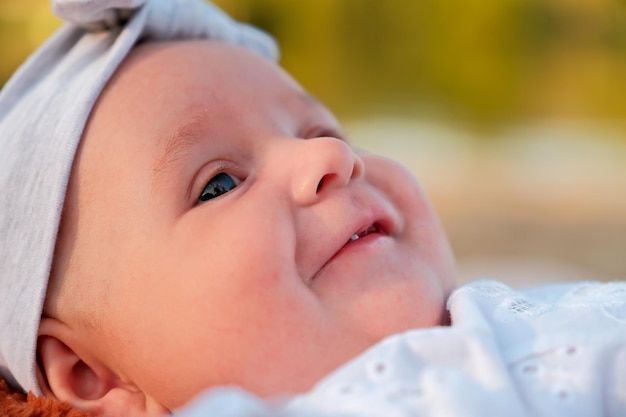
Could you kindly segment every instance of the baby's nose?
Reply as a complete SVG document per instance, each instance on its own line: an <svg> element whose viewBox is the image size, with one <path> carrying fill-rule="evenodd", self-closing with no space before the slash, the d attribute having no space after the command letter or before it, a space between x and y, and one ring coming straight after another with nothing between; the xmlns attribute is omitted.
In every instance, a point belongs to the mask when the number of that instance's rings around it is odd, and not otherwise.
<svg viewBox="0 0 626 417"><path fill-rule="evenodd" d="M346 186L350 181L364 176L365 168L363 161L345 141L330 137L322 137L302 141L297 148L295 157L297 161L294 165L292 188L294 198L300 205L309 205L314 203L323 195L332 189Z"/></svg>

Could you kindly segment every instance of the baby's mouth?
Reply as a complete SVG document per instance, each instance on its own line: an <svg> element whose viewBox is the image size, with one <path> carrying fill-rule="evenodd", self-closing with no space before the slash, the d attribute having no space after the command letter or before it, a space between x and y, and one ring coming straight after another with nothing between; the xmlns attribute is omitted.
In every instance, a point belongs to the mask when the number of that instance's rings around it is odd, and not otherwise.
<svg viewBox="0 0 626 417"><path fill-rule="evenodd" d="M371 225L352 235L346 244L353 242L368 235L372 233L380 233L383 231L378 223L375 223Z"/></svg>
<svg viewBox="0 0 626 417"><path fill-rule="evenodd" d="M389 236L390 227L386 219L381 219L383 220L376 221L367 226L365 226L353 233L347 240L342 247L336 249L336 251L320 268L308 281L309 283L313 282L322 271L326 269L329 264L331 263L347 249L351 249L352 245L360 243L359 240L366 238L371 235L385 236ZM371 237L374 239L377 237L373 236Z"/></svg>

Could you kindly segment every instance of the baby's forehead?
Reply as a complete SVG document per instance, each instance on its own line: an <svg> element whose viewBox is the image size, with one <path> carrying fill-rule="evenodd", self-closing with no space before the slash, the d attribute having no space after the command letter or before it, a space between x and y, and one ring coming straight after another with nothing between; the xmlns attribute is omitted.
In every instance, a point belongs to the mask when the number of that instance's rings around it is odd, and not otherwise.
<svg viewBox="0 0 626 417"><path fill-rule="evenodd" d="M142 44L134 48L107 85L92 113L97 113L106 110L119 112L119 117L152 118L151 123L164 123L166 118L173 119L176 125L180 120L190 119L195 121L199 113L204 113L209 117L227 117L231 119L235 116L245 114L247 118L266 115L251 112L249 108L261 101L265 102L264 110L268 110L274 106L297 109L314 108L328 112L323 105L311 96L278 65L254 52L238 46L218 42L194 40L190 41L152 42ZM149 114L156 104L162 104L161 109L166 109L166 114Z"/></svg>
<svg viewBox="0 0 626 417"><path fill-rule="evenodd" d="M318 104L281 68L273 62L248 49L219 42L203 40L148 42L134 48L105 87L91 113L103 112L103 108L117 110L121 113L131 113L134 118L147 117L146 113L153 104L160 102L171 112L181 111L180 117L197 112L198 107L209 108L210 111L228 108L235 113L246 112L245 96L266 100L279 101L287 105Z"/></svg>
<svg viewBox="0 0 626 417"><path fill-rule="evenodd" d="M148 42L140 44L133 48L118 69L107 86L122 82L126 88L133 84L149 83L152 90L156 94L155 87L166 81L174 81L180 84L191 81L196 82L200 79L211 83L214 90L224 86L224 81L230 78L237 78L241 80L249 80L269 73L273 73L291 81L290 87L301 89L298 85L275 63L246 48L226 43L208 40L179 40L163 42Z"/></svg>
<svg viewBox="0 0 626 417"><path fill-rule="evenodd" d="M106 86L100 96L100 100L105 99L114 90L120 96L132 96L141 93L149 93L155 96L159 94L159 89L169 82L177 81L181 84L187 80L191 80L197 72L205 72L207 81L216 78L209 75L221 67L230 64L225 58L232 53L247 54L239 48L211 41L184 41L154 42L146 42L134 47L122 63ZM231 71L238 71L237 66L232 65Z"/></svg>

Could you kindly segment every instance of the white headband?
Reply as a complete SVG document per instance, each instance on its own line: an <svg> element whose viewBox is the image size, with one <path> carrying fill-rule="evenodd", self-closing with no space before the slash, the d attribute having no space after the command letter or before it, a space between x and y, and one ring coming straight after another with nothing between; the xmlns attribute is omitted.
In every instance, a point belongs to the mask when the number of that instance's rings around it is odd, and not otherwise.
<svg viewBox="0 0 626 417"><path fill-rule="evenodd" d="M277 46L269 36L249 26L235 22L220 10L202 0L52 0L54 13L68 22L27 60L0 92L0 373L11 385L40 394L36 376L36 339L67 185L76 149L91 109L104 86L124 58L138 41L198 38L211 39L245 46L271 59L277 59Z"/></svg>

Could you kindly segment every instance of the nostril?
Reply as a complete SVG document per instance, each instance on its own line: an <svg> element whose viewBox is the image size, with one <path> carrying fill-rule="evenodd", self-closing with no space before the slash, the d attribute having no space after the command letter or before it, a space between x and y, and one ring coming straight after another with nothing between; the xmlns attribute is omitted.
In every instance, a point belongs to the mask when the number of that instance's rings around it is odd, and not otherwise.
<svg viewBox="0 0 626 417"><path fill-rule="evenodd" d="M361 158L357 156L354 163L351 174L350 178L353 179L358 178L364 175L365 171L365 166L364 162Z"/></svg>
<svg viewBox="0 0 626 417"><path fill-rule="evenodd" d="M316 191L316 193L318 193L330 182L332 182L333 178L337 176L336 174L325 174L321 179L318 184Z"/></svg>

